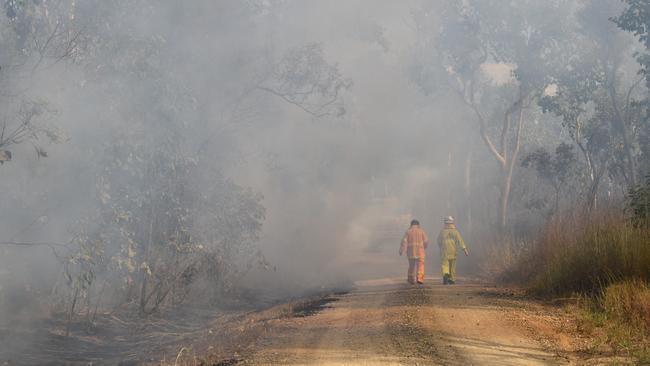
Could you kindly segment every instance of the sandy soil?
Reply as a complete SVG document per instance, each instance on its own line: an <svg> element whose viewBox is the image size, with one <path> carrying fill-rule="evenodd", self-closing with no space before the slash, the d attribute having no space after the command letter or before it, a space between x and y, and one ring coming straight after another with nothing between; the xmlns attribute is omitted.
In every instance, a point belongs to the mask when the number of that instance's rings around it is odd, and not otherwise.
<svg viewBox="0 0 650 366"><path fill-rule="evenodd" d="M582 340L576 335L576 326L560 309L525 300L510 290L498 289L478 283L468 283L451 286L443 286L429 279L423 286L411 286L398 279L359 282L357 289L347 294L334 297L324 310L312 316L275 319L266 324L266 331L242 357L237 364L256 365L539 365L583 364L578 356Z"/></svg>
<svg viewBox="0 0 650 366"><path fill-rule="evenodd" d="M231 365L590 365L633 364L628 360L613 357L607 349L594 349L594 340L581 334L579 322L561 307L539 302L527 297L519 290L499 288L483 283L461 279L458 285L442 286L437 279L428 279L423 286L407 285L403 279L387 279L357 282L354 290L344 293L324 292L257 310L240 309L229 313L211 311L200 314L193 310L188 318L180 317L174 322L153 319L129 322L115 320L97 327L104 333L92 335L82 329L74 330L71 338L44 331L40 338L30 334L29 350L18 332L0 332L0 366L35 365L69 366L102 365L226 366ZM62 329L61 325L48 328Z"/></svg>

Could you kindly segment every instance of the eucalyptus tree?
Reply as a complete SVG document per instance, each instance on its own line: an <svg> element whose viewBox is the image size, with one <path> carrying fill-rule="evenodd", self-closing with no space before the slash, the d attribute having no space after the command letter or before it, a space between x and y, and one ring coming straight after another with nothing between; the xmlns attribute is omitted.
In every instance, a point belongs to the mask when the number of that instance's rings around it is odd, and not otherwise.
<svg viewBox="0 0 650 366"><path fill-rule="evenodd" d="M643 51L636 53L637 60L641 66L640 74L645 78L646 89L650 89L650 3L642 0L624 0L624 8L619 16L613 18L613 21L623 30L630 32L636 36L643 47ZM646 112L644 122L639 129L639 142L641 150L641 160L639 168L645 173L650 170L650 126L646 107ZM646 97L643 103L647 106L650 99Z"/></svg>
<svg viewBox="0 0 650 366"><path fill-rule="evenodd" d="M573 146L565 143L560 143L553 153L549 153L545 148L539 148L525 155L521 162L522 167L533 168L541 179L547 182L553 188L554 194L554 202L550 212L552 214L557 214L560 209L560 201L562 194L568 186L576 170L576 157Z"/></svg>
<svg viewBox="0 0 650 366"><path fill-rule="evenodd" d="M634 48L630 37L617 29L608 19L619 11L617 4L602 2L591 2L583 5L576 13L576 30L570 48L573 55L565 67L559 68L553 73L555 91L539 100L544 111L553 113L562 118L563 124L580 151L587 168L586 200L586 209L594 209L597 205L600 185L604 177L610 178L615 183L626 186L633 186L638 179L639 166L639 131L643 128L645 108L641 102L645 92L632 59Z"/></svg>
<svg viewBox="0 0 650 366"><path fill-rule="evenodd" d="M472 115L487 154L497 163L499 171L498 204L498 223L503 228L507 226L509 200L522 142L522 135L526 133L527 110L534 107L551 82L551 70L561 65L567 56L563 49L567 36L567 29L573 4L569 1L542 2L536 1L513 1L504 6L503 1L482 1L448 2L442 10L439 20L441 24L439 34L430 37L431 41L423 46L431 48L429 54L441 59L437 73L445 82L445 86L455 94ZM495 83L492 74L495 67L509 71L511 76ZM436 60L425 59L420 61L436 63Z"/></svg>

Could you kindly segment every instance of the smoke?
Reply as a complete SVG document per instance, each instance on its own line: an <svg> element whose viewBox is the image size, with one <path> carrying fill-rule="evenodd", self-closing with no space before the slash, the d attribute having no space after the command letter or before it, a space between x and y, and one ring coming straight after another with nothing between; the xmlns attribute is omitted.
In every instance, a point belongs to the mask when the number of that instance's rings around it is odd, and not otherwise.
<svg viewBox="0 0 650 366"><path fill-rule="evenodd" d="M5 86L21 92L3 99L8 109L25 101L42 101L48 112L41 119L66 134L60 143L43 142L48 157L37 157L30 143L13 146L14 161L3 165L2 231L4 240L27 243L54 243L53 249L49 245L29 247L3 246L4 294L10 288L38 287L37 295L47 295L60 274L60 260L76 229L84 219L93 216L101 199L102 177L120 152L114 149L118 140L127 147L163 145L169 136L181 136L180 154L202 153L194 181L210 185L206 171L220 171L219 175L261 194L266 216L258 245L273 271L255 266L249 277L252 285L259 277L272 279L276 288L310 287L355 278L354 263L362 263L365 250L372 245L378 219L389 221L401 216L405 226L409 214L427 215L432 209L420 199L430 196L428 186L435 183L436 172L428 163L446 159L432 143L437 128L429 105L403 72L404 51L414 32L402 21L409 16L410 7L386 4L375 6L363 1L337 6L283 2L152 4L145 2L107 4L87 2L49 9L67 23L69 34L78 36L76 53L61 61L49 54L37 68L15 69L18 76ZM292 51L315 44L323 62L311 67L330 68L351 83L337 94L334 112L315 116L309 106L324 105L323 98L297 102L264 91L260 87L278 87L275 70ZM33 66L41 56L35 53L24 58ZM89 222L88 230L97 230L101 222ZM45 14L42 23L53 22ZM390 204L372 203L384 199Z"/></svg>
<svg viewBox="0 0 650 366"><path fill-rule="evenodd" d="M419 219L432 241L427 267L436 269L435 238L443 216L455 215L467 234L493 229L499 220L497 207L502 171L481 138L475 112L459 96L454 77L465 71L440 49L441 39L447 8L443 2L354 0L342 1L114 1L26 2L34 12L23 14L14 2L6 2L0 25L0 44L14 51L0 54L0 104L9 127L16 125L21 104L37 103L43 108L37 122L62 134L52 142L44 136L11 146L13 160L0 165L0 242L37 243L33 246L1 245L0 249L0 325L38 314L45 317L49 297L61 286L65 260L82 223L89 237L108 238L106 254L129 253L128 238L145 237L147 199L175 187L182 208L192 212L192 223L174 222L181 230L161 230L160 241L182 242L195 250L195 237L218 248L210 254L231 261L219 268L219 276L232 275L234 286L281 295L375 278L404 275L405 260L397 255L398 243L411 218ZM486 118L489 136L500 136L500 123L516 92L516 63L489 55L475 69L478 105ZM558 117L545 114L532 101L526 106L522 153L572 140ZM531 208L539 190L529 188L543 183L516 163L511 216L518 223L542 222L548 212ZM471 33L448 39L451 49L473 62ZM21 51L20 42L43 46L52 34L54 51ZM107 214L109 207L137 218L127 224ZM146 271L150 263L141 251L135 271ZM109 254L96 278L105 279L112 263ZM494 35L506 45L512 33ZM126 225L133 230L132 236L118 236ZM484 243L469 241L470 250ZM498 25L499 14L487 14ZM184 231L173 241L171 231Z"/></svg>

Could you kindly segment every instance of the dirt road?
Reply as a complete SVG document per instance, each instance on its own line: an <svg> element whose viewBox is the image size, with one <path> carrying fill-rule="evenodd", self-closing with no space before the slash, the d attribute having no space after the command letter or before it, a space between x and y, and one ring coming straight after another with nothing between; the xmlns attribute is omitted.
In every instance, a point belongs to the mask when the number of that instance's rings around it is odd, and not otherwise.
<svg viewBox="0 0 650 366"><path fill-rule="evenodd" d="M538 302L526 297L520 291L500 288L466 280L455 286L441 286L438 279L428 279L424 286L409 286L401 278L357 282L355 288L348 292L329 295L327 291L260 309L237 309L229 313L208 311L202 316L181 317L172 322L152 319L132 324L119 319L107 324L98 324L94 335L80 328L69 338L45 331L40 338L22 337L16 331L4 337L0 331L0 365L142 365L309 365L589 365L634 364L628 360L613 357L611 352L594 345L594 340L581 335L579 322L562 308ZM18 348L22 344L32 344L31 348ZM118 321L124 324L123 328L115 326Z"/></svg>
<svg viewBox="0 0 650 366"><path fill-rule="evenodd" d="M516 294L475 283L443 286L431 280L422 286L410 286L397 279L359 282L356 290L333 298L326 309L311 316L279 319L269 324L265 335L258 339L254 348L239 364L262 365L562 365L574 363L553 348L559 344L579 342L568 333L563 335L561 329L573 327L557 318L546 308L518 300Z"/></svg>

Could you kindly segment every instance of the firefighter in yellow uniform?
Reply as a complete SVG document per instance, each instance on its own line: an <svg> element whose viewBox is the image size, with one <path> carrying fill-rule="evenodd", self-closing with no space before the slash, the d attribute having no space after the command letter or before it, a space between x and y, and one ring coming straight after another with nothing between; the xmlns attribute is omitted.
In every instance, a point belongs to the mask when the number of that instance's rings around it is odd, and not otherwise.
<svg viewBox="0 0 650 366"><path fill-rule="evenodd" d="M424 272L425 250L428 245L428 238L426 232L422 229L420 227L418 220L412 220L409 228L406 232L400 244L399 254L401 255L406 252L409 261L408 278L408 282L412 284L422 284L424 279Z"/></svg>
<svg viewBox="0 0 650 366"><path fill-rule="evenodd" d="M456 277L456 246L460 246L467 257L468 255L468 251L462 238L455 225L454 217L450 216L444 219L444 227L438 236L437 241L440 249L442 276L443 274L443 284L446 285L455 283Z"/></svg>

